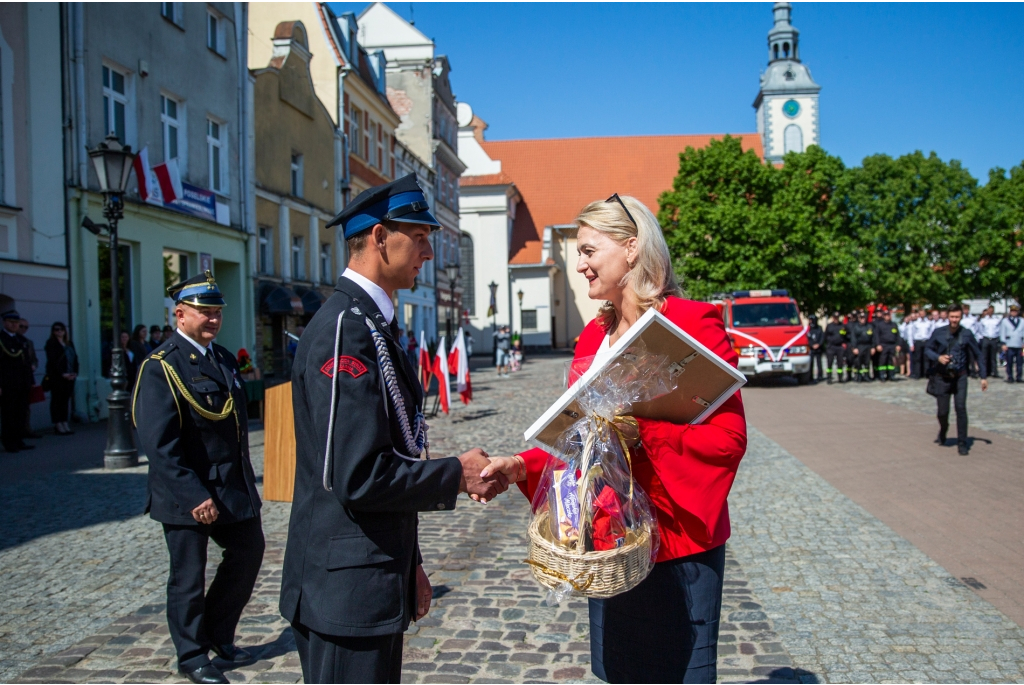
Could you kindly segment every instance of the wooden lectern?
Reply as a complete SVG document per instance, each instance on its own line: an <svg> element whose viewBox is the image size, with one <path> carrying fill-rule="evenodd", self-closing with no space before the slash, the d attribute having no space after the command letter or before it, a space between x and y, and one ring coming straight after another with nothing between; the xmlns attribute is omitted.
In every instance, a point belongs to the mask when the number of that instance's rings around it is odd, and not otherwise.
<svg viewBox="0 0 1024 685"><path fill-rule="evenodd" d="M296 459L294 421L292 401L292 384L288 382L267 389L265 393L264 428L264 469L263 496L265 500L291 502L293 498Z"/></svg>

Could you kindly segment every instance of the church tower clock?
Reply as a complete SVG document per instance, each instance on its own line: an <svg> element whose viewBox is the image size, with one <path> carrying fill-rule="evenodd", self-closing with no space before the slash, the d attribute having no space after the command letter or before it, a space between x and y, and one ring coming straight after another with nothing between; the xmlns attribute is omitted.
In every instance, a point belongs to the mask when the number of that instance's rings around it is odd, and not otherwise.
<svg viewBox="0 0 1024 685"><path fill-rule="evenodd" d="M778 2L773 5L774 25L768 34L769 63L760 80L760 90L753 105L756 111L757 130L762 139L765 158L768 162L781 163L784 154L791 151L802 152L809 146L819 144L819 85L815 83L807 66L801 62L798 44L799 33L790 22L792 8L789 2Z"/></svg>

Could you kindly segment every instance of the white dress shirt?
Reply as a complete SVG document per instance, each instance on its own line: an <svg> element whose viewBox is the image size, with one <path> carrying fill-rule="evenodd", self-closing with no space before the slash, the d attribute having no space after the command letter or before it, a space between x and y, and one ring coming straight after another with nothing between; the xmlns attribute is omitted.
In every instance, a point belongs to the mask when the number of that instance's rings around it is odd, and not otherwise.
<svg viewBox="0 0 1024 685"><path fill-rule="evenodd" d="M961 326L971 331L977 338L978 334L977 327L978 317L972 314L964 314L961 321Z"/></svg>
<svg viewBox="0 0 1024 685"><path fill-rule="evenodd" d="M978 320L977 329L981 336L985 338L995 339L999 337L999 333L1000 319L992 315L988 315Z"/></svg>
<svg viewBox="0 0 1024 685"><path fill-rule="evenodd" d="M934 320L933 333L935 329L936 329L950 325L947 319L940 318L935 321Z"/></svg>
<svg viewBox="0 0 1024 685"><path fill-rule="evenodd" d="M395 315L395 309L391 298L381 287L364 276L356 272L350 268L346 268L341 276L349 279L365 291L377 306L387 322L391 323Z"/></svg>
<svg viewBox="0 0 1024 685"><path fill-rule="evenodd" d="M201 355L206 356L207 352L211 349L209 345L205 347L180 330L176 330L181 336L195 347L199 351Z"/></svg>
<svg viewBox="0 0 1024 685"><path fill-rule="evenodd" d="M911 339L908 341L912 343L929 339L933 329L933 323L930 319L924 318L920 318L911 323L910 328Z"/></svg>

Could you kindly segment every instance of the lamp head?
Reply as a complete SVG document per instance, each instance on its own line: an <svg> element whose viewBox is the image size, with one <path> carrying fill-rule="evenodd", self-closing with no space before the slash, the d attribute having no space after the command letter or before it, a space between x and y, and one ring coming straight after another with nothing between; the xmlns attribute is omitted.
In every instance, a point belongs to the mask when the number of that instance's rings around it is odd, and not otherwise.
<svg viewBox="0 0 1024 685"><path fill-rule="evenodd" d="M445 266L445 270L449 283L454 283L458 277L459 273L459 264L452 263Z"/></svg>
<svg viewBox="0 0 1024 685"><path fill-rule="evenodd" d="M103 142L99 143L95 149L88 151L98 177L101 193L121 196L126 191L135 155L131 151L131 146L123 146L114 134L109 134Z"/></svg>

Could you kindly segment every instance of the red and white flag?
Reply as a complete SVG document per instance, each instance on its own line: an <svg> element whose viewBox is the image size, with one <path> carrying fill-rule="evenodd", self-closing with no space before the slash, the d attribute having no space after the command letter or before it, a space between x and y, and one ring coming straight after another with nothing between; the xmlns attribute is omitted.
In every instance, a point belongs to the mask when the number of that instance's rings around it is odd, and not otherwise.
<svg viewBox="0 0 1024 685"><path fill-rule="evenodd" d="M472 398L472 392L467 351L463 329L460 327L458 331L457 337L450 354L448 358L448 367L456 369L456 383L457 389L464 404L469 404Z"/></svg>
<svg viewBox="0 0 1024 685"><path fill-rule="evenodd" d="M148 159L148 147L144 147L134 159L133 165L138 185L139 194L142 200L149 203L157 205L163 205L163 201L159 183L156 176L150 166Z"/></svg>
<svg viewBox="0 0 1024 685"><path fill-rule="evenodd" d="M169 204L183 197L183 193L178 165L176 160L172 159L157 165L152 168L152 172L156 177L160 190L164 204Z"/></svg>
<svg viewBox="0 0 1024 685"><path fill-rule="evenodd" d="M439 386L439 393L440 407L446 414L449 413L450 399L449 374L448 358L445 352L445 338L442 336L439 342L436 355L433 366L433 375L438 378Z"/></svg>
<svg viewBox="0 0 1024 685"><path fill-rule="evenodd" d="M429 392L430 381L432 376L432 369L430 357L425 338L425 332L421 330L419 345L419 355L418 360L420 381L425 395Z"/></svg>

